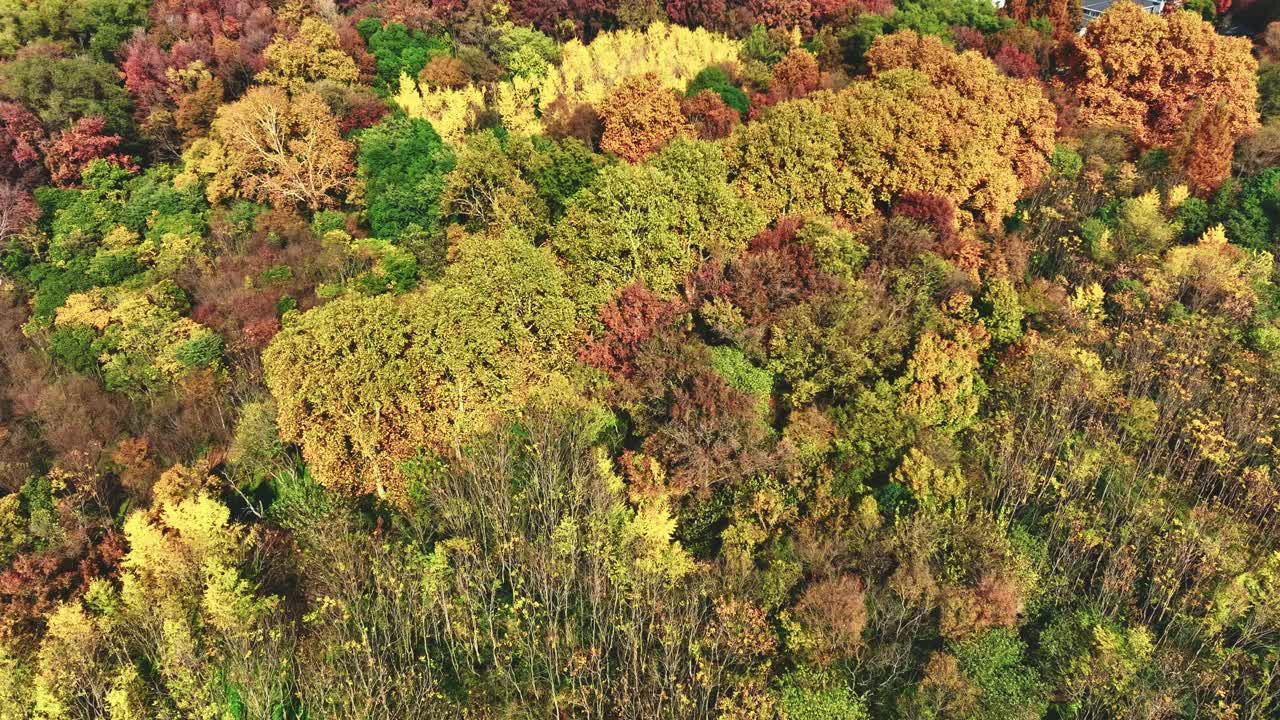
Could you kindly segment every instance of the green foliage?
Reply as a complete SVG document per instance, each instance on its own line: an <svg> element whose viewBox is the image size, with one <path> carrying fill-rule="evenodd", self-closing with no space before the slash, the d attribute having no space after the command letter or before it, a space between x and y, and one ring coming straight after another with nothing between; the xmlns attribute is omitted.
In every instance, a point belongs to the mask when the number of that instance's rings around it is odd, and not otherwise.
<svg viewBox="0 0 1280 720"><path fill-rule="evenodd" d="M149 4L141 0L42 0L35 2L6 2L0 6L0 55L11 57L22 45L47 40L64 41L74 46L89 50L100 59L109 60L134 29L145 25Z"/></svg>
<svg viewBox="0 0 1280 720"><path fill-rule="evenodd" d="M867 720L870 716L862 699L843 683L835 673L822 673L803 669L788 674L782 678L778 692L780 713L787 720Z"/></svg>
<svg viewBox="0 0 1280 720"><path fill-rule="evenodd" d="M84 326L59 327L50 334L49 355L65 368L80 373L88 373L97 370L97 359L94 354L93 347L96 335L92 328Z"/></svg>
<svg viewBox="0 0 1280 720"><path fill-rule="evenodd" d="M734 84L726 71L719 67L713 66L704 69L689 82L685 93L687 97L691 97L704 90L711 90L717 94L725 104L737 111L744 120L749 110L749 101L745 92Z"/></svg>
<svg viewBox="0 0 1280 720"><path fill-rule="evenodd" d="M107 131L128 136L133 126L131 106L114 65L86 56L63 58L36 56L16 59L0 67L0 92L30 108L49 129L61 130L82 117L99 116L105 118Z"/></svg>
<svg viewBox="0 0 1280 720"><path fill-rule="evenodd" d="M897 11L891 16L890 21L894 30L912 30L920 34L947 35L953 26L970 27L989 34L1006 26L1008 21L997 15L994 5L983 0L897 0Z"/></svg>
<svg viewBox="0 0 1280 720"><path fill-rule="evenodd" d="M1050 166L1058 174L1069 179L1074 179L1078 177L1083 168L1083 159L1077 151L1059 144L1050 159Z"/></svg>
<svg viewBox="0 0 1280 720"><path fill-rule="evenodd" d="M1280 116L1280 62L1265 63L1260 67L1257 84L1259 96L1258 103L1258 108L1264 122Z"/></svg>
<svg viewBox="0 0 1280 720"><path fill-rule="evenodd" d="M501 29L492 47L497 60L512 77L539 78L545 76L552 65L559 60L560 52L557 43L550 37L535 29L506 23Z"/></svg>
<svg viewBox="0 0 1280 720"><path fill-rule="evenodd" d="M1216 220L1224 223L1228 236L1232 242L1248 248L1264 250L1272 248L1280 228L1280 168L1272 168L1261 173L1255 177L1243 179L1238 186L1224 185L1213 216Z"/></svg>
<svg viewBox="0 0 1280 720"><path fill-rule="evenodd" d="M1016 341L1022 334L1022 324L1024 317L1024 311L1015 288L1009 280L1004 278L996 278L988 283L982 297L982 302L985 307L987 315L985 322L987 329L995 343L1007 345Z"/></svg>
<svg viewBox="0 0 1280 720"><path fill-rule="evenodd" d="M454 155L427 122L421 119L393 116L358 134L358 161L365 184L368 221L376 236L393 239L413 224L430 234L436 231L440 211L439 199L444 187L444 177L454 166Z"/></svg>
<svg viewBox="0 0 1280 720"><path fill-rule="evenodd" d="M1025 645L1011 630L990 630L977 638L957 645L955 651L961 670L978 691L977 704L971 717L986 720L1032 720L1046 716L1048 693L1037 672L1024 663Z"/></svg>
<svg viewBox="0 0 1280 720"><path fill-rule="evenodd" d="M651 165L615 165L602 169L592 185L582 190L571 200L565 217L552 231L550 246L571 269L570 276L580 307L591 313L616 290L636 280L659 292L672 292L683 276L696 267L706 253L739 249L763 222L755 208L741 200L726 183L725 160L718 145L701 142L676 141L652 160Z"/></svg>
<svg viewBox="0 0 1280 720"><path fill-rule="evenodd" d="M376 18L368 17L357 23L357 28L376 61L376 73L379 87L391 91L397 88L401 74L416 78L428 61L437 56L452 54L454 44L447 34L429 34L419 30L411 30L401 23L391 22L384 24Z"/></svg>

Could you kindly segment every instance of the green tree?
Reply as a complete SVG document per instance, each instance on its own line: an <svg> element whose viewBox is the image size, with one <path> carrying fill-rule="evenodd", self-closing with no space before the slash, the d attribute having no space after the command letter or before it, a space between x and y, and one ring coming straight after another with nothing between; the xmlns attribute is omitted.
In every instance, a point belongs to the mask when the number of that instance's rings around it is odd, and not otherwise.
<svg viewBox="0 0 1280 720"><path fill-rule="evenodd" d="M440 197L445 185L445 177L455 166L454 154L442 141L427 121L395 115L357 134L357 156L361 175L365 181L366 204L370 228L377 237L394 238L411 225L417 225L431 235L438 227L441 210Z"/></svg>

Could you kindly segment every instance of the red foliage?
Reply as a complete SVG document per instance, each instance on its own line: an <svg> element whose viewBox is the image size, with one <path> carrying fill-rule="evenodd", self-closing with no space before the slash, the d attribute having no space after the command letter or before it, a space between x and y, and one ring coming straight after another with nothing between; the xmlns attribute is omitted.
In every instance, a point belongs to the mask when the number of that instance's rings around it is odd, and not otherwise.
<svg viewBox="0 0 1280 720"><path fill-rule="evenodd" d="M359 83L372 86L376 71L376 60L373 55L368 52L366 44L355 26L356 20L348 16L344 16L335 21L335 27L338 37L340 49L354 59L360 74Z"/></svg>
<svg viewBox="0 0 1280 720"><path fill-rule="evenodd" d="M681 102L681 112L694 128L699 138L706 140L725 138L740 121L739 112L726 104L713 90L703 90L692 97L686 98Z"/></svg>
<svg viewBox="0 0 1280 720"><path fill-rule="evenodd" d="M951 29L950 33L958 51L970 50L975 50L983 54L987 54L987 42L986 37L980 30L967 26L956 26Z"/></svg>
<svg viewBox="0 0 1280 720"><path fill-rule="evenodd" d="M339 117L339 129L344 135L356 130L370 127L378 123L389 111L387 104L375 96L356 98L354 102L350 105L346 113Z"/></svg>
<svg viewBox="0 0 1280 720"><path fill-rule="evenodd" d="M1004 72L1013 77L1024 79L1038 77L1041 72L1041 68L1032 55L1012 45L1005 44L1001 46L992 59L995 64Z"/></svg>
<svg viewBox="0 0 1280 720"><path fill-rule="evenodd" d="M615 381L630 378L636 370L634 363L640 345L652 337L658 331L670 325L684 310L683 305L662 299L640 283L634 283L622 289L617 296L602 306L599 311L599 319L604 328L603 334L591 340L580 352L580 358L585 362L606 371Z"/></svg>
<svg viewBox="0 0 1280 720"><path fill-rule="evenodd" d="M816 658L820 663L827 664L852 657L864 645L862 637L868 618L865 600L865 586L859 578L849 575L820 580L808 586L796 604L795 613L800 622L813 633L817 640L815 651Z"/></svg>
<svg viewBox="0 0 1280 720"><path fill-rule="evenodd" d="M168 59L165 54L150 36L139 33L125 43L123 50L124 58L121 68L123 74L125 87L136 108L135 117L141 120L150 115L153 109L166 106L170 101L170 85L166 72Z"/></svg>
<svg viewBox="0 0 1280 720"><path fill-rule="evenodd" d="M956 244L957 227L955 206L948 198L924 192L908 192L899 197L893 207L892 215L911 218L935 230L938 236L939 244L945 253Z"/></svg>
<svg viewBox="0 0 1280 720"><path fill-rule="evenodd" d="M727 21L726 16L727 6L725 0L667 0L664 7L669 17L673 22L690 27L703 27L715 30L723 29Z"/></svg>
<svg viewBox="0 0 1280 720"><path fill-rule="evenodd" d="M0 177L16 182L23 186L30 187L38 184L43 174L39 149L46 142L46 134L42 125L34 115L21 105L13 102L0 102Z"/></svg>
<svg viewBox="0 0 1280 720"><path fill-rule="evenodd" d="M266 0L159 0L152 5L150 35L159 47L168 49L167 67L185 68L195 61L201 61L224 82L233 97L244 89L265 63L262 53L272 40L277 30L274 12Z"/></svg>
<svg viewBox="0 0 1280 720"><path fill-rule="evenodd" d="M94 159L105 159L114 162L131 171L138 170L131 157L113 153L121 141L120 135L104 134L105 122L102 117L95 116L82 118L69 128L55 135L45 146L45 163L53 182L62 187L72 186L79 182L82 172Z"/></svg>
<svg viewBox="0 0 1280 720"><path fill-rule="evenodd" d="M65 541L58 546L39 552L23 553L16 557L7 569L0 573L0 640L24 642L34 639L41 631L47 614L60 603L79 596L88 590L90 580L114 577L126 549L124 538L113 529L77 527L70 531Z"/></svg>
<svg viewBox="0 0 1280 720"><path fill-rule="evenodd" d="M586 40L592 39L598 32L613 25L615 21L614 4L606 0L514 0L510 4L511 15L518 21L531 25L548 34L562 37L561 24L567 21L572 24L576 33Z"/></svg>
<svg viewBox="0 0 1280 720"><path fill-rule="evenodd" d="M376 15L386 21L400 23L411 29L427 29L433 25L438 25L465 9L466 4L465 0L384 0L376 5Z"/></svg>
<svg viewBox="0 0 1280 720"><path fill-rule="evenodd" d="M40 211L30 192L16 183L6 180L0 180L0 241L21 231L36 221L40 215Z"/></svg>
<svg viewBox="0 0 1280 720"><path fill-rule="evenodd" d="M796 237L804 222L803 218L787 217L779 220L773 228L762 231L752 240L749 249L726 266L716 261L706 263L686 280L686 292L700 302L719 297L730 301L738 308L749 325L755 328L766 328L778 313L815 295L832 291L838 286L838 281L820 270L816 265L811 248Z"/></svg>
<svg viewBox="0 0 1280 720"><path fill-rule="evenodd" d="M803 34L807 36L813 32L814 8L809 0L747 0L744 9L752 16L755 23L763 24L771 28L789 29L797 26Z"/></svg>
<svg viewBox="0 0 1280 720"><path fill-rule="evenodd" d="M816 57L803 49L794 49L773 67L768 98L771 105L782 101L800 98L818 89L822 78Z"/></svg>
<svg viewBox="0 0 1280 720"><path fill-rule="evenodd" d="M720 374L708 369L701 369L694 372L687 382L673 389L670 413L644 443L644 450L660 460L668 470L671 489L678 494L694 491L704 495L717 485L759 471L767 461L765 428L758 415L754 398L730 386Z"/></svg>

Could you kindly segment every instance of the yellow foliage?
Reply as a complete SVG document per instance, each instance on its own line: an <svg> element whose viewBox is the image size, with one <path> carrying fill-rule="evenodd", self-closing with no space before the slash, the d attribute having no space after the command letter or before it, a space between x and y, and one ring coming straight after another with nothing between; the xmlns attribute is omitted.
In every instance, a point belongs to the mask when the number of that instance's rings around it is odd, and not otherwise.
<svg viewBox="0 0 1280 720"><path fill-rule="evenodd" d="M212 331L189 318L182 317L172 305L170 294L178 289L170 283L163 282L148 290L139 290L117 287L72 294L56 312L55 325L64 327L79 325L94 328L106 341L98 358L109 388L134 391L177 380L191 369L183 361L183 352L192 342L212 337Z"/></svg>
<svg viewBox="0 0 1280 720"><path fill-rule="evenodd" d="M55 324L61 326L73 325L77 324L84 325L100 330L105 329L112 321L112 313L104 307L107 303L103 291L98 288L87 292L70 294L65 300L63 306L57 309L55 317Z"/></svg>
<svg viewBox="0 0 1280 720"><path fill-rule="evenodd" d="M58 605L47 617L47 629L37 654L37 672L35 692L35 716L49 719L71 717L71 710L83 694L91 693L97 680L96 654L102 638L93 620L79 602Z"/></svg>
<svg viewBox="0 0 1280 720"><path fill-rule="evenodd" d="M1077 288L1068 301L1072 308L1091 321L1099 323L1104 322L1106 317L1104 306L1105 298L1105 292L1099 283L1095 282L1088 285Z"/></svg>
<svg viewBox="0 0 1280 720"><path fill-rule="evenodd" d="M688 574L693 568L693 559L680 545L672 539L676 528L676 522L670 511L668 500L664 497L644 501L630 522L626 532L634 544L636 570L645 575L658 576L671 582Z"/></svg>
<svg viewBox="0 0 1280 720"><path fill-rule="evenodd" d="M543 134L543 126L535 111L539 81L535 78L516 76L509 82L502 83L498 86L495 102L495 109L501 117L505 128L514 134L533 136Z"/></svg>
<svg viewBox="0 0 1280 720"><path fill-rule="evenodd" d="M398 92L393 99L409 116L429 121L438 134L449 143L456 144L461 142L465 133L474 126L480 114L485 108L484 92L474 84L459 88L441 88L421 90L412 78L402 73ZM518 114L509 110L514 117Z"/></svg>
<svg viewBox="0 0 1280 720"><path fill-rule="evenodd" d="M1258 304L1258 291L1268 286L1275 257L1269 253L1252 254L1229 243L1223 226L1216 225L1206 230L1195 245L1175 247L1167 252L1163 266L1149 272L1147 279L1154 296L1166 302L1181 301L1193 311L1211 305L1241 320L1246 319Z"/></svg>
<svg viewBox="0 0 1280 720"><path fill-rule="evenodd" d="M700 28L690 29L682 26L652 23L646 31L625 30L601 33L588 46L574 39L563 46L561 64L542 79L539 94L540 106L544 109L561 97L571 104L599 104L614 86L632 76L653 73L662 86L681 92L698 72L711 65L736 63L740 44L735 40Z"/></svg>
<svg viewBox="0 0 1280 720"><path fill-rule="evenodd" d="M291 92L299 92L307 83L323 80L352 84L358 80L359 73L353 59L341 49L338 35L332 26L320 18L314 16L303 19L297 33L292 38L281 34L263 52L268 67L256 76L259 81L280 86Z"/></svg>
<svg viewBox="0 0 1280 720"><path fill-rule="evenodd" d="M928 455L914 446L909 451L894 475L894 480L910 490L922 507L926 509L936 509L948 502L959 497L964 488L964 479L955 468L942 468Z"/></svg>

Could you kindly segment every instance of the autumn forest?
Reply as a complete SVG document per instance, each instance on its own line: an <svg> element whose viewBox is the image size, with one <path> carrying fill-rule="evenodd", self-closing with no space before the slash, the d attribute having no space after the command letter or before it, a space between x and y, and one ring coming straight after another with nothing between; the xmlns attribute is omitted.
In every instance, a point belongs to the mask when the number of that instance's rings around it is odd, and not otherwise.
<svg viewBox="0 0 1280 720"><path fill-rule="evenodd" d="M528 0L0 0L0 720L1273 720L1280 717L1280 51L1280 2L1262 0Z"/></svg>

